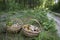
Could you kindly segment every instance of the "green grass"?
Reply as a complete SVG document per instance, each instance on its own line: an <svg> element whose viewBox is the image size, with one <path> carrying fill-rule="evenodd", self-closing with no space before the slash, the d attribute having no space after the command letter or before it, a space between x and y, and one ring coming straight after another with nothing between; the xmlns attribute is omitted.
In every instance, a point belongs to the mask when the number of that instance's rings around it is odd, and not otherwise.
<svg viewBox="0 0 60 40"><path fill-rule="evenodd" d="M0 39L3 40L59 40L59 38L56 33L55 24L54 20L53 19L51 20L48 19L47 14L48 12L45 10L24 10L20 11L10 11L2 14L1 12L1 16L2 16L4 17L0 17L0 31L1 35L0 33ZM29 24L27 23L32 24L36 24L32 21L31 23L30 20L31 19L37 19L42 26L40 26L44 29L42 31L38 36L38 37L31 38L27 37L25 37L22 33L22 31L21 31L17 34L15 34L5 33L4 27L6 26L3 24L7 24L5 23L13 18L18 18L22 20L24 24ZM37 23L36 25L38 25Z"/></svg>

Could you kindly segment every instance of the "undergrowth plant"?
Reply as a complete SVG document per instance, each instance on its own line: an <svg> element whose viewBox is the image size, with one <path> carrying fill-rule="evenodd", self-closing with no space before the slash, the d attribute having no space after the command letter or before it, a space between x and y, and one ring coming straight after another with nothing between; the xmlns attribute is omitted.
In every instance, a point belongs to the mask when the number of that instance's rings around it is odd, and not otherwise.
<svg viewBox="0 0 60 40"><path fill-rule="evenodd" d="M56 29L55 29L55 21L52 19L50 20L48 19L47 15L48 11L47 11L43 9L40 10L40 9L37 10L37 9L36 10L22 10L17 12L13 12L13 11L12 12L9 12L7 13L8 15L7 15L8 17L5 17L9 19L6 19L7 22L11 18L13 17L13 18L20 18L23 21L24 24L28 24L29 23L29 24L32 24L32 25L36 23L33 22L34 21L30 22L30 19L37 19L41 25L41 26L43 30L39 34L37 37L33 37L34 38L26 37L22 34L23 33L22 31L17 34L11 34L11 35L10 34L7 34L7 39L9 39L9 37L12 37L10 39L12 39L13 40L16 39L16 40L59 40L59 37L57 36L57 34L56 34ZM3 35L0 35L0 36L3 36L4 37L4 34ZM15 36L12 36L12 35L15 35ZM4 39L1 37L1 39ZM38 25L38 24L35 24ZM10 36L9 35L10 35Z"/></svg>

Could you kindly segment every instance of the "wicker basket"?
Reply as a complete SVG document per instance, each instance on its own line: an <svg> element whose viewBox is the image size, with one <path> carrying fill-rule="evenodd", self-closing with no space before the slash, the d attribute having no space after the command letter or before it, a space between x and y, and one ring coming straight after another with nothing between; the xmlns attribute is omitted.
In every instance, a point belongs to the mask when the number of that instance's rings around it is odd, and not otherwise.
<svg viewBox="0 0 60 40"><path fill-rule="evenodd" d="M33 33L33 31L29 31L24 28L26 26L31 26L28 24L29 25L25 24L27 25L23 25L22 30L24 35L29 37L33 37L38 36L38 35L41 31L42 30L38 28L38 31L34 31ZM37 20L33 20L36 21L39 25L40 26L41 26L38 22ZM32 26L34 26L33 24Z"/></svg>
<svg viewBox="0 0 60 40"><path fill-rule="evenodd" d="M20 31L21 27L21 24L20 26L17 22L17 24L14 24L10 26L7 26L6 30L8 31L6 32L14 33L18 33L16 32Z"/></svg>
<svg viewBox="0 0 60 40"><path fill-rule="evenodd" d="M14 18L10 19L12 20L13 24L9 26L8 24L6 28L7 32L16 33L20 31L22 24L22 23L21 19Z"/></svg>

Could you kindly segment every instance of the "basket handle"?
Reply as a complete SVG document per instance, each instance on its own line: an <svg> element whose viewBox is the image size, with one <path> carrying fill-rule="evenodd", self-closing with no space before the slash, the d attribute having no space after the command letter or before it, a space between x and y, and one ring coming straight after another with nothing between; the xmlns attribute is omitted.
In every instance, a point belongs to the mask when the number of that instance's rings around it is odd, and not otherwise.
<svg viewBox="0 0 60 40"><path fill-rule="evenodd" d="M42 30L41 25L37 19L32 19L30 20L34 21L39 24L41 30Z"/></svg>

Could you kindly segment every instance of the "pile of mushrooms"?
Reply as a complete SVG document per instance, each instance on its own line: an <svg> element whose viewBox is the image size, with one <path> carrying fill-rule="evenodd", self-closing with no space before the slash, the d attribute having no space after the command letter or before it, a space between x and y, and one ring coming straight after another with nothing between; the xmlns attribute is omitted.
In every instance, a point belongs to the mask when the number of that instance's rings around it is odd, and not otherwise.
<svg viewBox="0 0 60 40"><path fill-rule="evenodd" d="M26 24L28 25L24 25L22 28L22 32L23 31L25 36L31 37L36 36L38 35L40 31L39 28L33 25Z"/></svg>
<svg viewBox="0 0 60 40"><path fill-rule="evenodd" d="M17 23L10 26L7 26L6 30L9 32L13 33L17 33L21 28L21 25L20 25Z"/></svg>
<svg viewBox="0 0 60 40"><path fill-rule="evenodd" d="M20 31L22 24L22 23L21 19L15 18L11 18L13 19L9 19L11 20L7 22L6 27L6 31L12 33L16 33Z"/></svg>

